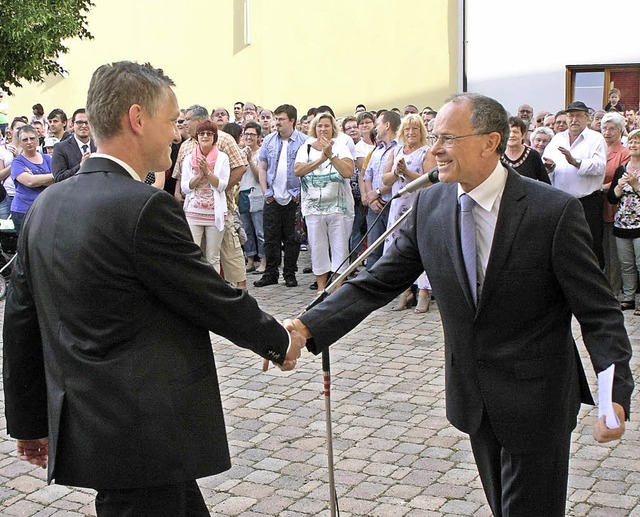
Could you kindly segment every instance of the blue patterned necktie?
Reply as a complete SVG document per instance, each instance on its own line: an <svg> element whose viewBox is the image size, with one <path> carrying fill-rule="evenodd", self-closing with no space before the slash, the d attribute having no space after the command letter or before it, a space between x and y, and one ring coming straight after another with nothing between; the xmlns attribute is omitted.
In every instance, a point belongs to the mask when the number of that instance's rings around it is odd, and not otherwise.
<svg viewBox="0 0 640 517"><path fill-rule="evenodd" d="M86 154L89 148L90 147L86 144L84 144L83 143L82 148L83 155Z"/></svg>
<svg viewBox="0 0 640 517"><path fill-rule="evenodd" d="M476 228L474 216L472 209L476 203L468 194L463 194L459 197L460 211L460 240L465 267L473 299L475 305L477 305L477 257Z"/></svg>

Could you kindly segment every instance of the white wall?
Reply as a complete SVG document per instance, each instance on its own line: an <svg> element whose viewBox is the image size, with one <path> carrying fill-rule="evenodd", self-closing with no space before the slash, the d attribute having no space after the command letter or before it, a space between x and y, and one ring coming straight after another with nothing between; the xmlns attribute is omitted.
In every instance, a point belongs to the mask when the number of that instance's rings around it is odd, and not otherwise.
<svg viewBox="0 0 640 517"><path fill-rule="evenodd" d="M554 112L565 107L565 73L567 65L640 63L640 48L637 23L640 18L640 3L636 0L538 0L523 1L505 0L466 0L467 56L467 91L485 94L498 100L511 112L515 113L519 105L525 102L532 105L536 113L543 110Z"/></svg>

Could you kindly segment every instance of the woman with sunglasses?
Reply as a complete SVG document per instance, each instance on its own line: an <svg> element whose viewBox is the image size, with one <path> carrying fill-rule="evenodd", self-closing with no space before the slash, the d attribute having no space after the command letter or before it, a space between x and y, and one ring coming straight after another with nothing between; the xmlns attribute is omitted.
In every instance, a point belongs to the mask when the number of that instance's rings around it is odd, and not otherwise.
<svg viewBox="0 0 640 517"><path fill-rule="evenodd" d="M224 234L227 205L225 191L229 180L230 168L228 156L217 149L218 132L217 128L212 121L206 120L197 125L196 132L198 144L192 153L182 161L181 188L185 195L184 207L185 215L193 236L194 242L200 245L204 234L206 242L204 250L206 257L218 272L220 271L220 248Z"/></svg>
<svg viewBox="0 0 640 517"><path fill-rule="evenodd" d="M23 152L14 158L11 164L11 177L15 184L15 193L11 207L11 216L14 223L16 234L19 235L25 216L32 204L45 187L52 184L54 180L51 168L51 156L47 154L42 154L38 151L39 135L36 129L30 125L24 125L18 129L18 141Z"/></svg>

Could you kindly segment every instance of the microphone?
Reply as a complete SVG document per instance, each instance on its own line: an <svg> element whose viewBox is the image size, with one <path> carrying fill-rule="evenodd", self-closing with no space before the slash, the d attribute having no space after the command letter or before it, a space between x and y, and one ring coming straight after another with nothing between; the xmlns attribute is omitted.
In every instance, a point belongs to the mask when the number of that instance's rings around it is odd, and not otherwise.
<svg viewBox="0 0 640 517"><path fill-rule="evenodd" d="M430 184L434 184L439 182L439 170L437 166L436 166L418 178L412 181L398 191L392 199L395 199L404 195L412 193L425 187Z"/></svg>

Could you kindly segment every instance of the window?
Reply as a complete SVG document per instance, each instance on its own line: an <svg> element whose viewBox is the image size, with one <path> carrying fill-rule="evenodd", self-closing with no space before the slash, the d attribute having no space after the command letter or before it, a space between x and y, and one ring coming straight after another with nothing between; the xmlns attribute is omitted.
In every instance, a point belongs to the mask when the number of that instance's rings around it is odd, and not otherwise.
<svg viewBox="0 0 640 517"><path fill-rule="evenodd" d="M584 102L589 106L595 109L601 109L607 104L610 90L615 87L621 91L621 103L623 107L637 109L640 103L640 63L635 64L613 65L593 65L567 66L566 79L566 104L579 100Z"/></svg>

